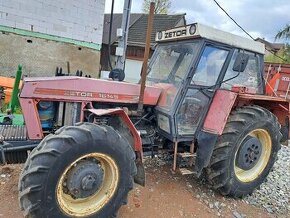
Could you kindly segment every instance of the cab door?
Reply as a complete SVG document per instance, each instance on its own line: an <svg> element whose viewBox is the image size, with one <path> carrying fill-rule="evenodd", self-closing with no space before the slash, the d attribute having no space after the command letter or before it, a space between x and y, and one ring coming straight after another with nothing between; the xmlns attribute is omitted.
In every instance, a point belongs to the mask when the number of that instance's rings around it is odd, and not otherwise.
<svg viewBox="0 0 290 218"><path fill-rule="evenodd" d="M212 98L213 98L215 91L219 85L217 85L222 78L224 73L228 66L229 59L231 55L231 49L217 46L210 44L206 44L196 65L195 70L192 71L182 96L177 107L176 113L174 114L174 118L177 136L179 141L183 141L192 140L197 128L202 121L207 111Z"/></svg>

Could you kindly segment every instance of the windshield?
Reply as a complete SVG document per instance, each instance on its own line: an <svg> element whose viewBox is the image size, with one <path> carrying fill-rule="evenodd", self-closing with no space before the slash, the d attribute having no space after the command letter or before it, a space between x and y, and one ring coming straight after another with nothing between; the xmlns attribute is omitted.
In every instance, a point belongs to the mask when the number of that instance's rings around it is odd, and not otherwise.
<svg viewBox="0 0 290 218"><path fill-rule="evenodd" d="M149 85L153 85L157 87L160 87L163 91L159 100L158 106L164 109L169 111L172 107L174 101L182 82L186 77L193 62L197 54L198 42L194 42L187 42L177 43L173 44L161 45L157 48L153 57L152 58L151 63L149 67L149 71L146 84Z"/></svg>
<svg viewBox="0 0 290 218"><path fill-rule="evenodd" d="M169 83L177 85L182 81L187 73L188 73L189 67L193 60L196 54L197 46L197 42L188 42L186 43L175 44L165 45L161 45L157 48L153 57L147 78L148 84L163 83Z"/></svg>

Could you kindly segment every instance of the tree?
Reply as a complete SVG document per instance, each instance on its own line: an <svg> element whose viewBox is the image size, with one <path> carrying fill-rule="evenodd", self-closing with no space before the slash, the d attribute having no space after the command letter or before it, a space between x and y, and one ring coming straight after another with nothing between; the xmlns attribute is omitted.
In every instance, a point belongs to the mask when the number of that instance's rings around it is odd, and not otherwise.
<svg viewBox="0 0 290 218"><path fill-rule="evenodd" d="M290 24L287 24L284 29L282 29L276 34L275 39L284 39L289 40L290 38Z"/></svg>
<svg viewBox="0 0 290 218"><path fill-rule="evenodd" d="M273 62L286 63L290 63L290 45L287 43L286 42L284 48L280 51L278 53L279 56L283 58L283 61L281 58L277 59L278 58L274 55L269 56L269 57L266 57L266 61L268 59L268 61ZM279 39L290 40L290 24L286 24L286 26L277 33L275 37L275 40Z"/></svg>
<svg viewBox="0 0 290 218"><path fill-rule="evenodd" d="M155 3L155 8L154 13L157 14L167 14L171 6L171 1L169 0L144 0L143 5L143 12L145 13L149 13L150 7L150 3L153 2Z"/></svg>
<svg viewBox="0 0 290 218"><path fill-rule="evenodd" d="M285 47L276 53L274 54L270 54L266 56L265 57L265 62L278 63L288 63L289 65L290 61L290 46L287 44L285 44Z"/></svg>

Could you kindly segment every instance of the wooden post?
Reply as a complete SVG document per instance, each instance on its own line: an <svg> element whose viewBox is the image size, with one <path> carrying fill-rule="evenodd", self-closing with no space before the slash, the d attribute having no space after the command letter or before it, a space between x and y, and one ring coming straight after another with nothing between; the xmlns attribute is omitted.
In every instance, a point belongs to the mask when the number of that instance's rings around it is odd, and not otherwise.
<svg viewBox="0 0 290 218"><path fill-rule="evenodd" d="M148 20L147 31L146 38L146 42L144 55L143 66L142 64L141 80L140 93L138 107L138 112L141 113L142 113L143 109L144 98L144 94L145 90L147 73L148 66L148 62L150 51L151 35L153 23L154 11L155 7L155 3L151 1L150 6L150 10Z"/></svg>

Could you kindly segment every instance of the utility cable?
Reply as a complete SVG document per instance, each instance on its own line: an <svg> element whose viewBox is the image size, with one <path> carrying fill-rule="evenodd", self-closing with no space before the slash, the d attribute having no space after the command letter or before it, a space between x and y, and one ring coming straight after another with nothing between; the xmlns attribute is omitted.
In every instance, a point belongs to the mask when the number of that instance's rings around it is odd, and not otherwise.
<svg viewBox="0 0 290 218"><path fill-rule="evenodd" d="M240 25L236 22L234 18L230 16L226 10L215 0L213 0L218 7L234 22L241 30L253 40L255 41L255 39ZM268 49L265 47L266 50L275 56L282 60L286 62L287 60L276 54L272 51Z"/></svg>

